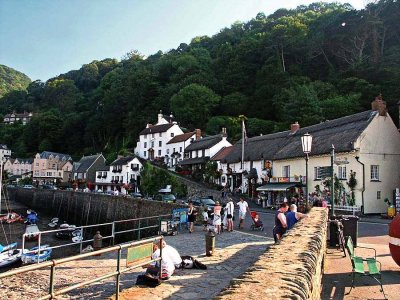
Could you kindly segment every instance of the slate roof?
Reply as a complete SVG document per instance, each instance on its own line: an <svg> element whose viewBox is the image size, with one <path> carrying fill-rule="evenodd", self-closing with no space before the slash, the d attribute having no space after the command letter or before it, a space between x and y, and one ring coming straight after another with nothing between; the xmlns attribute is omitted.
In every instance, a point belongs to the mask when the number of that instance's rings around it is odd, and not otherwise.
<svg viewBox="0 0 400 300"><path fill-rule="evenodd" d="M167 144L171 144L176 143L183 142L187 140L193 136L194 134L195 136L195 132L189 132L185 133L182 134L178 135L177 135L171 139L171 140L167 142Z"/></svg>
<svg viewBox="0 0 400 300"><path fill-rule="evenodd" d="M29 158L17 158L14 160L18 160L20 164L23 163L28 164L32 164L34 160L35 159Z"/></svg>
<svg viewBox="0 0 400 300"><path fill-rule="evenodd" d="M197 150L208 149L215 145L221 141L223 137L221 133L217 135L205 137L199 140L193 141L187 148L186 146L185 152L188 152Z"/></svg>
<svg viewBox="0 0 400 300"><path fill-rule="evenodd" d="M100 167L96 169L96 173L98 171L109 171L110 169L110 165L107 165Z"/></svg>
<svg viewBox="0 0 400 300"><path fill-rule="evenodd" d="M67 154L58 153L54 152L47 151L43 151L40 155L40 158L45 159L47 159L51 156L49 155L53 155L53 157L58 156L60 156L59 157L61 161L64 157L64 160L72 160L71 156Z"/></svg>
<svg viewBox="0 0 400 300"><path fill-rule="evenodd" d="M135 158L135 156L129 156L125 157L122 157L117 159L110 164L110 166L124 165L127 164L127 163Z"/></svg>
<svg viewBox="0 0 400 300"><path fill-rule="evenodd" d="M82 173L86 172L99 157L103 155L99 154L96 154L98 155L84 156L82 157L80 161L76 164L77 166L77 168L73 171L77 173Z"/></svg>
<svg viewBox="0 0 400 300"><path fill-rule="evenodd" d="M353 150L353 144L379 112L370 110L337 119L306 127L300 129L294 134L289 131L280 132L257 137L249 138L245 145L245 161L268 160L279 160L304 156L301 143L301 136L307 133L311 134L313 138L312 150L310 155L318 155L330 153L332 143L336 152L348 152ZM240 140L234 145L232 150L223 158L224 162L232 163L241 161L241 153L242 141Z"/></svg>
<svg viewBox="0 0 400 300"><path fill-rule="evenodd" d="M180 165L186 165L201 164L209 160L211 158L207 156L206 157L192 158L187 159L183 160L178 163Z"/></svg>
<svg viewBox="0 0 400 300"><path fill-rule="evenodd" d="M168 123L170 124L155 125L148 128L146 128L139 133L139 135L142 135L156 133L160 133L165 132L173 126L176 124Z"/></svg>

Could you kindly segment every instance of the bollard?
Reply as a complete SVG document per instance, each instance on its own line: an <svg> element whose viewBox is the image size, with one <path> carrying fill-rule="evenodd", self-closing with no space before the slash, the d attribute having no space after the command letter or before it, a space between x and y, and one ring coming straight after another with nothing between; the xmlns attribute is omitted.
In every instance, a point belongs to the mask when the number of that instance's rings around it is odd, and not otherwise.
<svg viewBox="0 0 400 300"><path fill-rule="evenodd" d="M206 248L206 256L211 256L214 254L215 248L215 233L211 231L210 231L205 234Z"/></svg>
<svg viewBox="0 0 400 300"><path fill-rule="evenodd" d="M100 231L97 231L93 238L93 245L94 251L99 250L102 248L102 238L103 238L100 233ZM100 256L100 255L101 254L97 255Z"/></svg>

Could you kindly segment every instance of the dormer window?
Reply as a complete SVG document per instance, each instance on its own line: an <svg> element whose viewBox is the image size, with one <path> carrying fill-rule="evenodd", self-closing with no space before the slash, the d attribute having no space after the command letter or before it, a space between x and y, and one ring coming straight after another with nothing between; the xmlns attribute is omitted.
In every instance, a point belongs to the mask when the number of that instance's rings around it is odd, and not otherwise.
<svg viewBox="0 0 400 300"><path fill-rule="evenodd" d="M172 131L171 136L172 137L174 137L174 133Z"/></svg>

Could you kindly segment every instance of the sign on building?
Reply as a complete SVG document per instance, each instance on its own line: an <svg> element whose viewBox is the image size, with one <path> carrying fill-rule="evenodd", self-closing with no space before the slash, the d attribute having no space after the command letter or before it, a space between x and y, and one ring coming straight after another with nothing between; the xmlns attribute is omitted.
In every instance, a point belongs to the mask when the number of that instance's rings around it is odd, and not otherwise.
<svg viewBox="0 0 400 300"><path fill-rule="evenodd" d="M320 167L319 170L319 174L321 179L323 179L327 177L331 177L332 175L332 167L328 166L324 166L326 167Z"/></svg>

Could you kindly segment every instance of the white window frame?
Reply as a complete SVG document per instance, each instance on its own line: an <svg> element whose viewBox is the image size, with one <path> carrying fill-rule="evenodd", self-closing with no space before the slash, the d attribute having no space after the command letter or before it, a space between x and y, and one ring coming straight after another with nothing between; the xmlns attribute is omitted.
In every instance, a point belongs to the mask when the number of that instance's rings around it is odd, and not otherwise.
<svg viewBox="0 0 400 300"><path fill-rule="evenodd" d="M370 177L371 181L377 181L381 180L379 178L379 165L371 165L370 170Z"/></svg>
<svg viewBox="0 0 400 300"><path fill-rule="evenodd" d="M314 180L320 180L322 179L320 173L321 167L314 167Z"/></svg>
<svg viewBox="0 0 400 300"><path fill-rule="evenodd" d="M339 166L338 169L338 178L344 180L348 179L347 178L347 170L346 166Z"/></svg>

